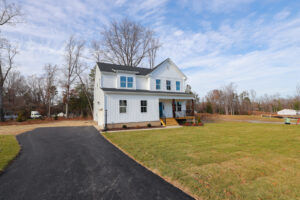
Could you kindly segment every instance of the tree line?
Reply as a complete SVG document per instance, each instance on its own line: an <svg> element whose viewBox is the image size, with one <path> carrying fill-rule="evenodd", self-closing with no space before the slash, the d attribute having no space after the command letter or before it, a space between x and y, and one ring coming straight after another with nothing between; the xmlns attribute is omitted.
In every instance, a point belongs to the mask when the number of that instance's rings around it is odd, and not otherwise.
<svg viewBox="0 0 300 200"><path fill-rule="evenodd" d="M2 122L6 113L17 113L21 112L28 116L30 111L35 110L39 111L43 115L50 116L59 112L64 112L66 117L73 116L83 116L92 115L93 105L93 87L95 76L95 68L91 69L88 63L91 61L95 62L106 62L134 67L147 65L153 68L155 63L156 54L161 45L153 30L143 26L139 23L126 19L119 21L113 21L99 33L99 40L87 41L79 39L72 34L65 42L64 56L64 62L60 65L49 63L45 63L42 74L34 74L26 76L17 70L17 66L15 59L19 52L17 45L12 43L1 34L0 37L0 117ZM0 0L0 31L2 26L18 25L24 21L24 13L21 12L21 8L13 3L8 4L5 0Z"/></svg>
<svg viewBox="0 0 300 200"><path fill-rule="evenodd" d="M243 91L240 93L237 92L237 84L231 83L219 89L215 89L208 92L206 96L200 101L198 101L197 106L197 111L202 113L221 114L231 115L240 114L242 115L247 114L272 113L275 113L283 109L289 109L300 110L300 85L296 86L296 91L294 96L283 98L278 94L272 95L268 95L266 94L260 97L257 97L255 90Z"/></svg>

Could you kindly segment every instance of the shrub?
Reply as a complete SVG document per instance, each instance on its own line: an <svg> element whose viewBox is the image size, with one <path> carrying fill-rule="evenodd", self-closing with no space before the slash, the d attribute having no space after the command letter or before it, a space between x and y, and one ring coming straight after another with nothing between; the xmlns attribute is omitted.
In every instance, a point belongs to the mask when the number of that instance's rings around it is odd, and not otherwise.
<svg viewBox="0 0 300 200"><path fill-rule="evenodd" d="M123 129L127 129L127 125L124 124L122 127Z"/></svg>
<svg viewBox="0 0 300 200"><path fill-rule="evenodd" d="M185 122L184 126L185 125L186 126L190 126L190 123L189 122Z"/></svg>
<svg viewBox="0 0 300 200"><path fill-rule="evenodd" d="M152 126L149 122L147 125L147 127L151 127Z"/></svg>
<svg viewBox="0 0 300 200"><path fill-rule="evenodd" d="M53 119L56 120L58 120L58 116L56 114Z"/></svg>
<svg viewBox="0 0 300 200"><path fill-rule="evenodd" d="M201 123L200 116L198 119L198 124Z"/></svg>
<svg viewBox="0 0 300 200"><path fill-rule="evenodd" d="M18 114L17 118L16 119L17 122L22 122L27 120L28 119L27 114L27 112L25 111L20 111Z"/></svg>

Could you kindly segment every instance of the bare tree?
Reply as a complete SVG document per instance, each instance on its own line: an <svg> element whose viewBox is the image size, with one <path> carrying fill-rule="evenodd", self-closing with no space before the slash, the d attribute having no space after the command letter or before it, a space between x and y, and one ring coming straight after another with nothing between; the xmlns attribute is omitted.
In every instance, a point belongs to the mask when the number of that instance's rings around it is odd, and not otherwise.
<svg viewBox="0 0 300 200"><path fill-rule="evenodd" d="M14 65L14 60L15 56L17 53L16 47L12 46L6 39L0 39L0 120L2 121L6 120L4 118L3 97L4 84L9 72L10 72ZM1 0L0 3L0 26L2 26L6 24L15 24L19 16L21 16L20 9L19 7L12 3L13 4L7 4L5 0Z"/></svg>
<svg viewBox="0 0 300 200"><path fill-rule="evenodd" d="M155 67L155 61L157 52L160 46L159 41L158 39L154 38L152 38L150 42L150 48L148 52L148 55L149 65L151 69Z"/></svg>
<svg viewBox="0 0 300 200"><path fill-rule="evenodd" d="M17 53L17 48L13 46L7 41L3 39L0 48L0 117L1 121L4 121L4 114L3 101L4 85L6 80L9 73L15 65L14 60Z"/></svg>
<svg viewBox="0 0 300 200"><path fill-rule="evenodd" d="M30 105L28 106L37 105L46 104L46 98L45 89L44 91L45 85L44 78L40 76L32 75L27 77L28 92Z"/></svg>
<svg viewBox="0 0 300 200"><path fill-rule="evenodd" d="M87 84L84 82L82 76L81 78L82 70L83 69L77 68L76 73L81 83L81 86L87 99L90 111L91 116L93 113L93 109L92 105L91 100L88 94L88 84Z"/></svg>
<svg viewBox="0 0 300 200"><path fill-rule="evenodd" d="M48 64L44 66L44 71L45 71L44 75L45 83L46 99L48 106L48 117L51 117L51 104L53 99L57 92L56 86L55 85L57 70L58 69L56 65L54 65Z"/></svg>
<svg viewBox="0 0 300 200"><path fill-rule="evenodd" d="M20 7L16 6L14 3L8 4L7 4L6 0L0 0L0 26L7 24L12 24L10 25L17 23L19 18L21 15L21 11Z"/></svg>
<svg viewBox="0 0 300 200"><path fill-rule="evenodd" d="M77 78L76 71L77 68L80 63L82 55L82 51L84 47L84 41L77 41L74 36L70 36L65 47L65 63L63 68L64 80L62 83L65 90L64 93L64 101L66 108L65 114L68 119L69 115L69 109L70 91L73 86L74 83Z"/></svg>
<svg viewBox="0 0 300 200"><path fill-rule="evenodd" d="M234 83L230 83L230 84L224 87L223 90L224 106L226 116L227 115L228 115L230 111L230 114L233 115L234 113L235 95L235 93L236 87Z"/></svg>
<svg viewBox="0 0 300 200"><path fill-rule="evenodd" d="M97 41L95 40L91 42L91 48L90 53L92 57L92 59L96 62L101 62L103 59L103 49L102 51L100 41Z"/></svg>
<svg viewBox="0 0 300 200"><path fill-rule="evenodd" d="M111 63L130 66L137 66L141 63L144 58L149 57L149 53L152 55L152 61L156 60L155 59L156 51L159 47L158 39L154 39L154 32L151 30L144 27L140 24L125 19L120 22L112 22L108 28L102 32L103 40L104 52L104 59ZM149 52L153 50L152 54Z"/></svg>
<svg viewBox="0 0 300 200"><path fill-rule="evenodd" d="M299 83L296 87L296 96L300 102L300 85Z"/></svg>

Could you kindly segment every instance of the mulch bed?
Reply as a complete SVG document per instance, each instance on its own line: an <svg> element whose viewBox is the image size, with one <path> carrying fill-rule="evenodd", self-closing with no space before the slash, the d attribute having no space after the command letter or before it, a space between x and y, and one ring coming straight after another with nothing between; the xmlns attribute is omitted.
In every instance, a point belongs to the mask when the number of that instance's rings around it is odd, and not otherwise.
<svg viewBox="0 0 300 200"><path fill-rule="evenodd" d="M159 128L163 128L163 126L155 126L147 127L149 126L145 126L143 127L135 127L121 128L114 128L106 130L107 131L114 131L123 130L121 131L125 130L129 130L144 129L148 129ZM105 130L101 130L104 131L105 133Z"/></svg>

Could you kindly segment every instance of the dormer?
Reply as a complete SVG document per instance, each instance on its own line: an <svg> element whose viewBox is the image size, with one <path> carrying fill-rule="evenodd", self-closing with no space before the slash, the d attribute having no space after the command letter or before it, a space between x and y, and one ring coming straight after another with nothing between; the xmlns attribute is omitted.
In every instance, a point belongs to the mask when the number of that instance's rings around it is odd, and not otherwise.
<svg viewBox="0 0 300 200"><path fill-rule="evenodd" d="M100 82L100 88L110 88L126 90L148 90L158 92L176 92L181 93L185 92L186 82L187 78L175 64L168 58L151 70L150 68L135 67L120 65L104 63L97 63L101 81Z"/></svg>

